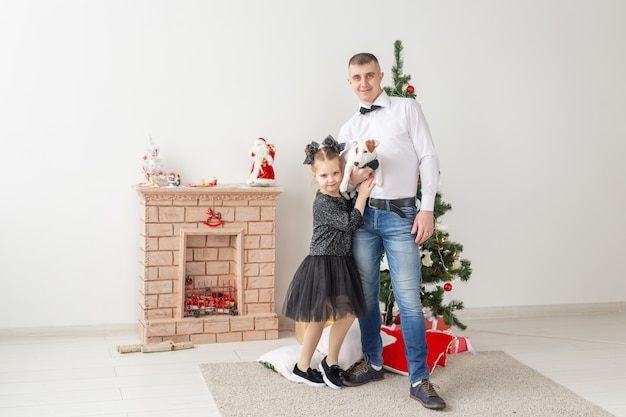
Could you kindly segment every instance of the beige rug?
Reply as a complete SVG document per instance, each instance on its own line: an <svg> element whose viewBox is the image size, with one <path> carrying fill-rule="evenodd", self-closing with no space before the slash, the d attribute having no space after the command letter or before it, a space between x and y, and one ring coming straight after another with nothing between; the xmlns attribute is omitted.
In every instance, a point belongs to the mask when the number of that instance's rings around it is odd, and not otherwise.
<svg viewBox="0 0 626 417"><path fill-rule="evenodd" d="M276 417L280 416L297 417L359 416L369 417L434 416L439 414L468 417L504 416L527 417L553 417L558 416L603 417L612 415L560 385L547 378L501 351L481 352L476 355L466 352L448 356L445 368L437 367L430 380L441 387L437 390L449 406L441 411L427 410L409 396L409 387L407 377L386 371L384 381L374 382L362 386L334 390L327 387L316 388L292 382L257 362L201 364L200 368L210 391L223 417Z"/></svg>

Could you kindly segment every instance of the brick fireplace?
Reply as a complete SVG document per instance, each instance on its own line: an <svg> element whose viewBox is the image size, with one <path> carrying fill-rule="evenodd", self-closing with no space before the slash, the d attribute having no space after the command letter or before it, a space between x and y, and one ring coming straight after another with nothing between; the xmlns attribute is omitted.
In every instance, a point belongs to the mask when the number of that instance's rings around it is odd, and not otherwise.
<svg viewBox="0 0 626 417"><path fill-rule="evenodd" d="M278 318L274 308L275 232L275 212L276 200L283 190L278 187L257 187L235 184L210 187L134 187L140 196L140 220L139 335L143 343L171 340L175 342L190 341L197 344L278 339ZM198 305L195 301L194 314L190 314L191 296L204 293L223 296L227 291L229 301L219 306L215 304L210 309L201 302L198 315Z"/></svg>

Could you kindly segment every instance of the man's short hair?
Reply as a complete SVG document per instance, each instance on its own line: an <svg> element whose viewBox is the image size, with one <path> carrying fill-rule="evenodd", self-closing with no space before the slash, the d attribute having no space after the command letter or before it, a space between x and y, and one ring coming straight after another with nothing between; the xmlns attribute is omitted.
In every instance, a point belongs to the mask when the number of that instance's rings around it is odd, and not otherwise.
<svg viewBox="0 0 626 417"><path fill-rule="evenodd" d="M355 55L349 60L349 66L354 65L363 65L367 64L371 62L374 62L380 71L380 66L376 56L370 53L359 53Z"/></svg>

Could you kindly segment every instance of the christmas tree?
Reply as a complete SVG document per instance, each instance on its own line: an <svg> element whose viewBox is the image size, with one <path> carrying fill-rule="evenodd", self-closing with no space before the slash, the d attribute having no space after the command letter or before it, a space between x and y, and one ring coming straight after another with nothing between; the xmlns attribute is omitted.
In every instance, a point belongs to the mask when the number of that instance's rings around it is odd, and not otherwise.
<svg viewBox="0 0 626 417"><path fill-rule="evenodd" d="M409 84L411 77L410 75L403 74L403 58L402 54L403 50L403 46L401 41L397 40L394 43L394 64L392 67L392 74L394 86L392 87L384 87L385 92L390 96L395 96L411 98L415 99L416 97L415 90L413 86Z"/></svg>
<svg viewBox="0 0 626 417"><path fill-rule="evenodd" d="M421 299L424 309L434 316L442 316L446 325L458 327L463 330L467 327L457 319L455 311L463 309L463 302L453 299L446 303L444 301L445 295L453 290L453 281L467 281L471 274L471 265L469 260L461 258L462 245L450 240L446 227L440 223L440 218L451 209L451 205L442 200L441 194L437 191L434 208L435 230L433 235L421 245L422 278ZM410 75L403 74L402 43L398 39L394 44L394 52L395 62L392 69L394 87L384 87L385 92L389 95L416 99L415 88L409 84ZM381 278L380 299L385 305L385 319L387 326L394 321L394 304L395 300L389 270L383 255L381 263ZM421 181L416 192L417 199L421 199Z"/></svg>

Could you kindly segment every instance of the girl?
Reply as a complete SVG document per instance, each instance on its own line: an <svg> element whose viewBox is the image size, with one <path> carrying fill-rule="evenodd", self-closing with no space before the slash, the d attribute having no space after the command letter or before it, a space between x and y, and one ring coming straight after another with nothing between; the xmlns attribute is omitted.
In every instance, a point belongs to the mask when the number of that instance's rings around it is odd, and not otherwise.
<svg viewBox="0 0 626 417"><path fill-rule="evenodd" d="M297 321L308 322L303 337L301 354L293 370L293 375L296 380L312 386L326 385L339 390L343 385L341 378L342 370L338 364L339 351L346 334L356 317L364 316L366 309L360 277L352 253L352 233L363 224L362 214L369 195L374 185L372 176L358 186L358 194L353 207L351 202L340 195L339 187L344 174L340 153L343 148L329 135L321 145L313 142L305 148L306 158L303 164L310 164L313 177L319 187L313 203L313 233L309 253L299 266L288 289L285 302L285 315ZM319 371L311 368L311 360L327 320L334 321L330 330L328 355L320 362Z"/></svg>

